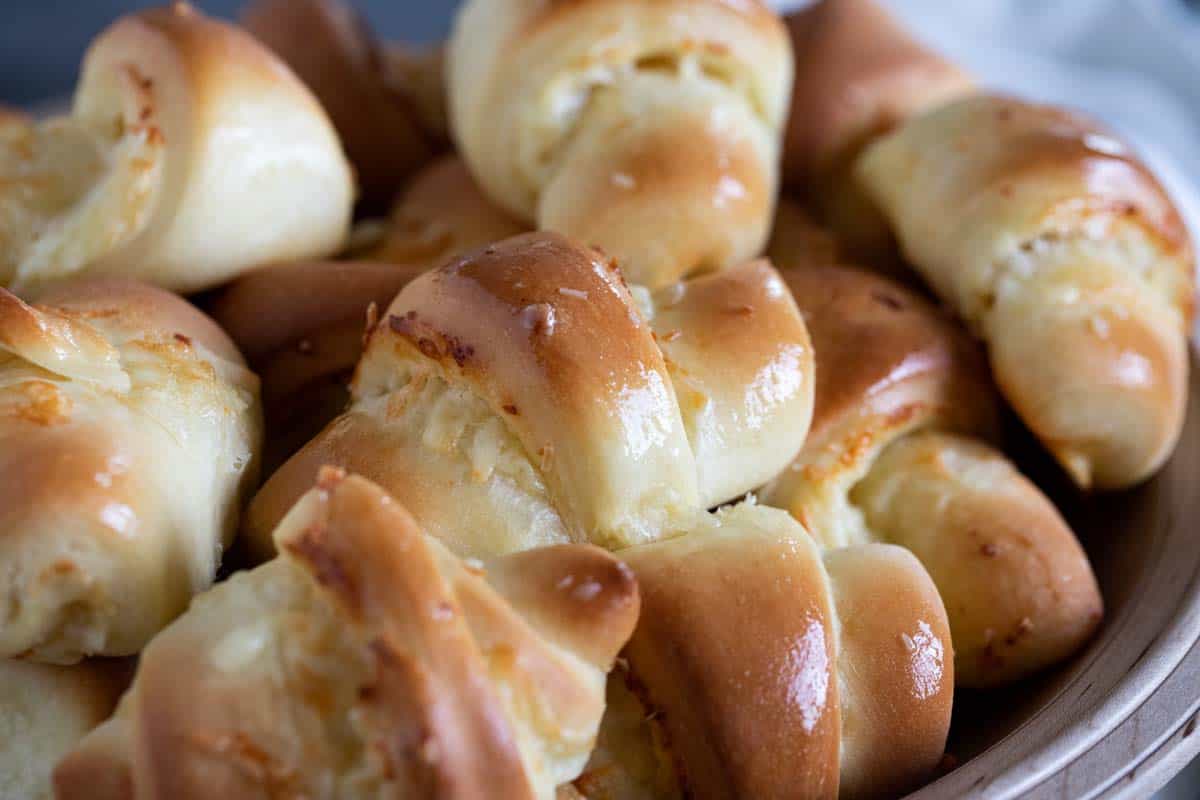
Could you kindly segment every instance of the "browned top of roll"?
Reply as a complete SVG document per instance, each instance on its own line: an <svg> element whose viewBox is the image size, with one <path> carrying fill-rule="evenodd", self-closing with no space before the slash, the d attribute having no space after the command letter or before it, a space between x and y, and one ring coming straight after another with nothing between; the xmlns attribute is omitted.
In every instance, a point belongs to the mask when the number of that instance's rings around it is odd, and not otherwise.
<svg viewBox="0 0 1200 800"><path fill-rule="evenodd" d="M219 357L238 364L244 363L238 349L228 335L210 318L190 303L172 292L130 279L111 277L96 277L55 284L35 298L38 304L78 313L84 317L99 317L120 316L125 327L140 330L158 330L186 342L194 340Z"/></svg>
<svg viewBox="0 0 1200 800"><path fill-rule="evenodd" d="M732 530L699 533L623 551L622 555L638 577L644 611L625 653L636 681L635 691L664 728L686 795L699 797L738 798L834 797L838 792L841 725L836 667L837 654L828 581L816 550L797 526L794 539L758 524L740 507L733 512L746 520Z"/></svg>
<svg viewBox="0 0 1200 800"><path fill-rule="evenodd" d="M982 351L950 317L917 294L888 279L852 267L830 264L820 264L781 269L781 273L792 292L809 328L817 360L815 409L812 429L814 437L829 424L861 408L866 398L904 381L939 375L947 390L939 394L960 404L981 403L990 408L991 385Z"/></svg>
<svg viewBox="0 0 1200 800"><path fill-rule="evenodd" d="M791 117L785 134L784 173L786 182L804 185L846 152L856 150L869 138L884 132L915 112L968 90L972 81L963 71L913 39L890 14L873 0L823 0L785 18L796 58Z"/></svg>
<svg viewBox="0 0 1200 800"><path fill-rule="evenodd" d="M179 52L182 65L189 70L189 78L202 96L213 81L224 79L226 72L212 67L233 62L237 64L241 75L246 80L270 86L293 85L303 90L293 73L289 70L254 38L237 26L204 15L187 2L174 2L169 5L148 9L120 19L95 41L100 42L119 31L131 36L159 35L166 38ZM315 108L317 99L308 95Z"/></svg>
<svg viewBox="0 0 1200 800"><path fill-rule="evenodd" d="M357 172L364 202L375 206L389 202L407 176L445 146L444 136L428 127L419 96L394 76L388 54L381 48L363 19L342 0L255 0L243 11L242 20L246 28L280 56L314 92L328 113Z"/></svg>
<svg viewBox="0 0 1200 800"><path fill-rule="evenodd" d="M902 796L930 779L943 756L951 718L956 677L951 632L943 602L933 581L913 554L896 545L874 544L822 550L822 556L832 589L838 620L839 689L842 706L840 799L849 800Z"/></svg>
<svg viewBox="0 0 1200 800"><path fill-rule="evenodd" d="M514 237L470 254L409 284L388 310L388 316L371 334L372 339L385 333L407 341L426 356L468 374L486 372L490 360L494 368L513 361L500 355L494 343L518 344L529 353L524 364L534 368L566 407L592 408L595 398L613 394L614 387L640 384L648 365L663 371L662 358L645 324L632 312L633 302L616 265L597 252L553 233L536 233Z"/></svg>
<svg viewBox="0 0 1200 800"><path fill-rule="evenodd" d="M1187 228L1171 199L1154 174L1130 147L1099 121L1062 108L1029 102L1005 95L978 96L956 105L949 113L970 116L978 127L975 132L951 138L950 144L969 166L963 173L970 178L958 184L965 192L978 193L984 188L997 190L1002 194L1027 181L1047 181L1058 177L1079 184L1081 199L1072 198L1061 204L1064 219L1074 212L1096 211L1135 217L1159 238L1167 249L1181 251L1189 258L1191 242ZM1187 315L1191 314L1192 296L1180 299Z"/></svg>

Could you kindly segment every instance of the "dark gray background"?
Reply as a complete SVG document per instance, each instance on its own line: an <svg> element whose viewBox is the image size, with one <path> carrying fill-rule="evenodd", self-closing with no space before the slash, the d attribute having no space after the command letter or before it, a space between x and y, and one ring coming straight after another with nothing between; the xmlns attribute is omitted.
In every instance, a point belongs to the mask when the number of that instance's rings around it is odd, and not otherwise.
<svg viewBox="0 0 1200 800"><path fill-rule="evenodd" d="M84 49L97 32L117 17L133 9L163 4L163 0L0 0L0 102L12 105L30 105L48 98L65 96L71 92ZM425 42L444 37L448 30L451 13L458 0L354 0L354 5L365 13L375 28L387 39ZM192 0L194 5L210 14L231 17L244 5L245 0Z"/></svg>

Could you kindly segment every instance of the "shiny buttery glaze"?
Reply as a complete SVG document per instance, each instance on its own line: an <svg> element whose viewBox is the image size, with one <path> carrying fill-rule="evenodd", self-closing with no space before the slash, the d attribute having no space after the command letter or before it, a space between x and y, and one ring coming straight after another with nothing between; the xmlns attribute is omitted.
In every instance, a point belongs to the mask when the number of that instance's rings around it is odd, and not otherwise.
<svg viewBox="0 0 1200 800"><path fill-rule="evenodd" d="M460 12L450 44L448 66L451 118L462 153L491 197L520 217L599 246L616 257L631 280L657 288L695 271L724 268L753 256L765 241L777 179L777 154L791 74L788 42L780 21L758 2L730 3L707 0L677 0L671 3L579 2L549 5L533 0L475 0Z"/></svg>
<svg viewBox="0 0 1200 800"><path fill-rule="evenodd" d="M575 786L589 800L635 800L681 796L703 798L868 797L902 792L926 777L942 755L952 702L953 667L945 612L926 574L912 556L892 546L870 545L821 554L807 533L783 512L745 503L699 518L688 535L620 551L640 582L644 612L625 652L626 665L610 679L609 697L616 710L602 722L599 749Z"/></svg>
<svg viewBox="0 0 1200 800"><path fill-rule="evenodd" d="M132 791L145 799L261 795L546 798L583 768L602 710L603 677L638 616L638 588L626 568L604 552L583 545L544 549L486 565L465 564L423 533L401 506L364 479L327 470L283 522L277 534L280 556L252 572L239 574L207 594L143 652L133 686L115 718L94 732L55 771L59 798L119 798ZM586 593L558 590L569 578L594 588Z"/></svg>
<svg viewBox="0 0 1200 800"><path fill-rule="evenodd" d="M451 542L459 552L484 555L565 540L590 540L616 546L670 535L700 507L730 501L772 475L799 451L811 412L812 356L804 326L773 268L761 262L653 294L627 289L611 260L554 234L532 234L506 240L428 273L407 286L375 327L355 376L352 406L274 476L251 506L246 529L258 543L321 463L335 463L371 476L396 493L435 536L474 534ZM734 425L749 428L745 438L730 435Z"/></svg>
<svg viewBox="0 0 1200 800"><path fill-rule="evenodd" d="M955 643L959 686L989 686L1011 682L1070 655L1090 637L1102 615L1102 600L1086 555L1056 508L1003 455L977 440L995 429L996 402L980 351L951 319L918 296L887 279L819 259L811 264L802 236L793 232L777 238L799 244L798 249L775 248L784 278L799 300L820 358L812 432L799 458L769 486L764 498L789 510L822 542L832 547L863 541L887 541L909 548L928 570L944 600ZM799 217L780 224L805 225Z"/></svg>
<svg viewBox="0 0 1200 800"><path fill-rule="evenodd" d="M997 381L1019 414L1079 485L1115 488L1138 482L1156 470L1173 448L1182 424L1187 369L1186 334L1193 310L1193 257L1184 229L1166 194L1145 168L1098 124L1066 112L1005 97L983 95L954 103L913 119L863 153L856 172L890 220L906 256L988 344ZM1060 354L1056 359L1038 358L1047 351Z"/></svg>

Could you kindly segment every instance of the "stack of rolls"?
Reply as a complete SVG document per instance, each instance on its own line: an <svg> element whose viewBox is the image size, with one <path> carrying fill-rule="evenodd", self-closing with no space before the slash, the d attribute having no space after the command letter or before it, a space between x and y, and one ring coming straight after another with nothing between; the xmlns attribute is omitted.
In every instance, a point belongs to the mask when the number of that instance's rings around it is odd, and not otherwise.
<svg viewBox="0 0 1200 800"><path fill-rule="evenodd" d="M42 122L0 109L0 351L0 797L123 800L278 798L895 798L944 770L955 688L1007 687L1071 660L1102 625L1104 602L1085 550L1053 502L1006 453L1000 420L1006 400L1081 488L1132 486L1160 469L1178 438L1186 386L1192 255L1178 216L1151 174L1110 134L1073 114L983 93L963 71L920 46L870 0L822 0L783 20L758 0L465 0L447 43L422 52L384 43L340 0L254 0L237 25L211 20L183 2L120 19L91 45L70 114Z"/></svg>

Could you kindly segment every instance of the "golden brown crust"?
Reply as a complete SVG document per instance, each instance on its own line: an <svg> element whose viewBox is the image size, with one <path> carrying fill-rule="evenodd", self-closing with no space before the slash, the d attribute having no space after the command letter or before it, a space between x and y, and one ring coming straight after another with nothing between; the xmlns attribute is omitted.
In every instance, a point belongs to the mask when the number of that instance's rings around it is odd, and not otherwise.
<svg viewBox="0 0 1200 800"><path fill-rule="evenodd" d="M752 25L770 31L776 30L779 24L778 18L768 5L761 0L689 0L689 5L697 9L711 7L734 13ZM526 21L529 30L558 22L559 15L569 15L579 8L589 6L610 6L618 8L629 5L628 0L552 0L551 2L538 4L539 12L529 16Z"/></svg>
<svg viewBox="0 0 1200 800"><path fill-rule="evenodd" d="M426 362L472 386L521 441L525 454L542 456L554 466L543 472L573 533L582 541L625 537L598 509L614 504L636 514L653 503L686 508L695 506L694 471L687 462L687 445L667 370L650 330L637 313L617 266L593 250L582 248L557 235L543 233L513 237L451 263L412 282L401 293L373 332L356 377L355 393L370 393L378 371L396 358ZM649 486L615 467L638 452L642 471L649 467L648 444L658 445L653 459L662 471ZM635 451L615 442L635 441ZM610 482L597 482L606 473Z"/></svg>
<svg viewBox="0 0 1200 800"><path fill-rule="evenodd" d="M943 433L928 432L911 435L885 449L866 478L852 491L869 524L884 536L911 549L929 571L944 596L954 636L959 685L987 688L1011 682L1070 657L1092 636L1103 615L1103 601L1086 555L1065 521L1046 497L997 452L977 442Z"/></svg>
<svg viewBox="0 0 1200 800"><path fill-rule="evenodd" d="M844 242L826 225L819 224L809 211L795 201L783 196L778 203L766 254L777 266L786 269L801 265L826 266L853 262L845 251Z"/></svg>
<svg viewBox="0 0 1200 800"><path fill-rule="evenodd" d="M701 533L625 550L622 555L638 577L644 612L625 653L644 704L664 728L685 795L716 798L832 797L837 794L841 719L836 671L837 650L828 582L816 550L798 527L795 540L752 528L734 533Z"/></svg>
<svg viewBox="0 0 1200 800"><path fill-rule="evenodd" d="M487 575L489 583L502 593L513 607L537 627L551 628L562 631L560 642L593 663L602 664L612 659L612 642L627 640L632 631L632 620L638 615L630 613L630 606L640 604L637 582L631 570L599 548L581 545L557 545L515 553L489 564ZM564 604L558 598L565 592L576 602Z"/></svg>
<svg viewBox="0 0 1200 800"><path fill-rule="evenodd" d="M0 288L0 543L3 559L10 567L1 583L0 653L70 664L87 655L126 655L137 651L155 632L183 610L190 596L213 581L221 551L230 543L242 493L256 477L260 429L257 382L224 332L185 300L162 290L118 279L91 279L60 284L44 295L45 305L28 305Z"/></svg>
<svg viewBox="0 0 1200 800"><path fill-rule="evenodd" d="M698 506L726 503L771 477L800 451L811 413L812 349L794 304L773 268L762 261L652 293L627 289L613 261L554 234L516 236L452 262L409 283L372 332L354 381L352 406L270 478L245 517L247 536L269 554L266 534L323 463L337 464L377 480L406 504L435 537L471 535L446 541L459 552L480 556L576 539L615 546L660 538Z"/></svg>
<svg viewBox="0 0 1200 800"><path fill-rule="evenodd" d="M987 341L998 382L1031 430L1041 439L1081 487L1121 488L1145 479L1163 463L1179 437L1186 395L1187 333L1194 311L1193 255L1181 220L1163 189L1128 147L1097 123L1063 111L1002 96L979 95L917 117L870 147L859 160L855 172L889 219L907 257L943 299ZM1053 349L1058 359L1039 357Z"/></svg>
<svg viewBox="0 0 1200 800"><path fill-rule="evenodd" d="M824 566L828 573L839 620L837 637L842 711L842 734L840 799L898 797L928 781L942 759L950 724L955 682L955 658L950 627L939 593L918 560L903 548L887 545L869 546L828 550L823 553Z"/></svg>
<svg viewBox="0 0 1200 800"><path fill-rule="evenodd" d="M859 414L865 399L888 391L903 382L928 384L928 389L911 407L892 409L898 420L910 414L943 418L948 424L978 433L989 432L996 410L983 352L955 322L925 299L889 279L847 266L780 263L782 274L804 316L818 360L815 407L810 441L820 442L847 417Z"/></svg>
<svg viewBox="0 0 1200 800"><path fill-rule="evenodd" d="M319 491L326 494L320 520L278 543L283 551L304 567L352 623L373 628L367 643L375 663L375 684L360 690L361 708L381 747L386 773L428 797L483 797L494 791L496 796L519 798L533 795L522 769L514 735L503 722L503 708L483 678L486 665L461 614L465 611L446 585L434 551L423 545L424 536L411 515L362 478L322 476ZM162 741L152 728L147 731L152 740ZM162 770L173 771L171 761L163 761ZM153 689L146 687L148 702L153 702ZM454 621L447 625L446 608Z"/></svg>
<svg viewBox="0 0 1200 800"><path fill-rule="evenodd" d="M668 286L652 295L651 325L673 383L696 462L703 506L713 507L751 491L773 476L775 465L786 462L798 452L808 431L812 408L814 373L813 350L805 324L778 272L762 258L715 274Z"/></svg>
<svg viewBox="0 0 1200 800"><path fill-rule="evenodd" d="M941 599L919 561L898 546L871 544L821 553L803 528L781 511L744 503L698 519L690 534L621 551L641 586L644 612L625 652L625 665L609 678L609 705L597 751L575 788L593 800L664 797L861 797L891 796L928 777L941 759L949 726L955 676L949 630Z"/></svg>
<svg viewBox="0 0 1200 800"><path fill-rule="evenodd" d="M281 57L313 91L332 119L357 174L364 204L377 208L388 204L409 176L446 146L444 132L430 129L411 87L399 83L389 56L375 38L365 22L348 3L338 0L255 0L242 12L243 25ZM425 77L435 76L440 90L440 76L431 70Z"/></svg>
<svg viewBox="0 0 1200 800"><path fill-rule="evenodd" d="M693 97L655 74L630 83L620 95L612 93L596 98L562 157L563 166L545 187L539 205L538 226L601 247L616 257L631 280L655 289L700 273L722 269L757 254L767 234L776 191L775 171L764 167L767 156L761 139L748 134L756 121L751 119L721 126L713 122L712 100L700 91Z"/></svg>
<svg viewBox="0 0 1200 800"><path fill-rule="evenodd" d="M790 48L782 22L759 1L677 0L668 4L613 0L547 4L516 0L475 0L461 10L448 50L449 101L455 136L462 153L490 196L519 217L604 249L618 259L631 280L655 289L683 277L740 263L758 254L768 230L778 175L778 150L791 74Z"/></svg>
<svg viewBox="0 0 1200 800"><path fill-rule="evenodd" d="M169 5L148 9L114 23L110 31L125 27L132 29L145 28L167 38L178 51L180 57L199 87L218 77L214 67L222 62L233 61L245 72L247 79L260 81L265 85L293 82L294 76L252 38L239 29L226 23L207 17L185 2L176 2ZM310 95L310 102L317 103Z"/></svg>
<svg viewBox="0 0 1200 800"><path fill-rule="evenodd" d="M242 276L221 293L213 305L213 316L228 330L263 380L263 395L269 436L264 465L271 471L314 436L345 407L349 399L348 384L361 353L370 305L375 304L376 314L387 308L401 288L418 275L467 251L526 230L485 198L459 159L446 156L419 172L397 203L380 241L354 254L358 261L306 262L268 266Z"/></svg>
<svg viewBox="0 0 1200 800"><path fill-rule="evenodd" d="M416 175L392 210L382 240L357 255L367 259L434 269L454 257L503 239L528 231L529 227L501 209L484 194L460 157L449 155L434 161Z"/></svg>
<svg viewBox="0 0 1200 800"><path fill-rule="evenodd" d="M240 574L202 598L142 653L137 678L116 718L87 739L55 772L60 798L90 797L89 784L127 782L138 797L186 798L329 794L344 797L406 796L532 799L545 796L580 769L602 712L602 675L632 630L639 606L636 582L613 557L586 545L555 548L485 565L465 565L423 534L405 510L367 480L326 469L276 533L281 556L253 572ZM563 587L569 578L588 578L585 592ZM501 578L494 587L489 580L493 567Z"/></svg>
<svg viewBox="0 0 1200 800"><path fill-rule="evenodd" d="M784 180L801 188L809 188L839 164L846 166L868 141L888 131L910 115L970 90L972 80L959 68L922 46L875 0L821 0L785 18L796 59L790 118L784 140Z"/></svg>
<svg viewBox="0 0 1200 800"><path fill-rule="evenodd" d="M251 272L234 282L219 295L212 308L213 317L234 337L261 379L267 434L264 467L268 474L305 443L346 406L349 398L348 385L359 358L372 304L376 310L386 308L399 290L424 269L417 267L357 261L353 262L309 262L271 266Z"/></svg>
<svg viewBox="0 0 1200 800"><path fill-rule="evenodd" d="M955 105L971 116L969 130L951 129L949 144L957 155L956 166L964 168L949 190L954 201L982 191L1011 199L1023 184L1062 181L1070 185L1071 198L1048 196L1047 222L1067 223L1084 215L1136 217L1140 225L1151 231L1162 248L1173 255L1191 248L1187 229L1165 190L1143 162L1109 130L1096 120L1053 106L1035 104L1000 95L982 95ZM1183 293L1175 301L1190 306L1194 298ZM987 132L986 141L976 139L982 130Z"/></svg>
<svg viewBox="0 0 1200 800"><path fill-rule="evenodd" d="M79 314L82 319L101 318L119 313L124 325L144 331L159 331L186 345L185 339L202 345L218 357L237 364L245 363L238 348L222 328L210 317L176 294L141 282L122 278L106 278L90 278L52 286L35 296L39 304Z"/></svg>
<svg viewBox="0 0 1200 800"><path fill-rule="evenodd" d="M634 304L616 266L593 250L581 248L554 234L527 234L487 247L410 283L371 334L372 339L400 341L440 364L478 375L489 368L504 368L499 359L491 356L488 340L524 339L532 352L529 358L553 385L552 400L573 409L584 404L611 381L608 371L595 367L596 362L614 365L620 372L610 377L620 386L638 378L647 363L654 370L662 362L649 331L630 310ZM551 320L536 312L552 304L557 306ZM496 406L513 405L514 397L497 398ZM576 300L568 310L560 298ZM599 330L611 331L613 335L597 336ZM522 417L519 407L511 416ZM588 358L598 350L599 358Z"/></svg>
<svg viewBox="0 0 1200 800"><path fill-rule="evenodd" d="M805 315L818 357L816 407L812 432L799 458L770 486L766 500L786 507L824 543L833 546L865 541L889 541L911 549L928 569L942 595L954 631L959 685L988 686L1014 681L1070 656L1088 639L1100 617L1101 601L1087 556L1052 504L998 453L974 440L932 431L987 435L995 429L996 401L981 352L962 329L929 302L885 278L830 263L805 264L804 240L799 236L798 261L782 272Z"/></svg>
<svg viewBox="0 0 1200 800"><path fill-rule="evenodd" d="M75 274L124 275L185 292L211 288L254 266L275 261L321 257L339 247L346 233L353 199L352 173L328 117L309 91L279 59L244 30L202 14L185 2L122 17L95 38L86 54L70 114L38 124L24 141L5 147L0 159L21 178L6 188L5 214L0 217L0 238L5 239L2 279L24 293Z"/></svg>
<svg viewBox="0 0 1200 800"><path fill-rule="evenodd" d="M857 183L852 168L863 148L911 115L971 91L972 81L964 72L915 41L876 0L821 0L785 18L796 59L790 119L785 130L783 150L783 182L802 195L811 208L843 237L847 250L865 263L893 274L905 273L886 221Z"/></svg>
<svg viewBox="0 0 1200 800"><path fill-rule="evenodd" d="M75 377L84 377L117 386L124 386L128 380L121 374L119 351L98 329L51 306L31 306L7 290L0 289L0 347L9 354L16 355L54 374Z"/></svg>

